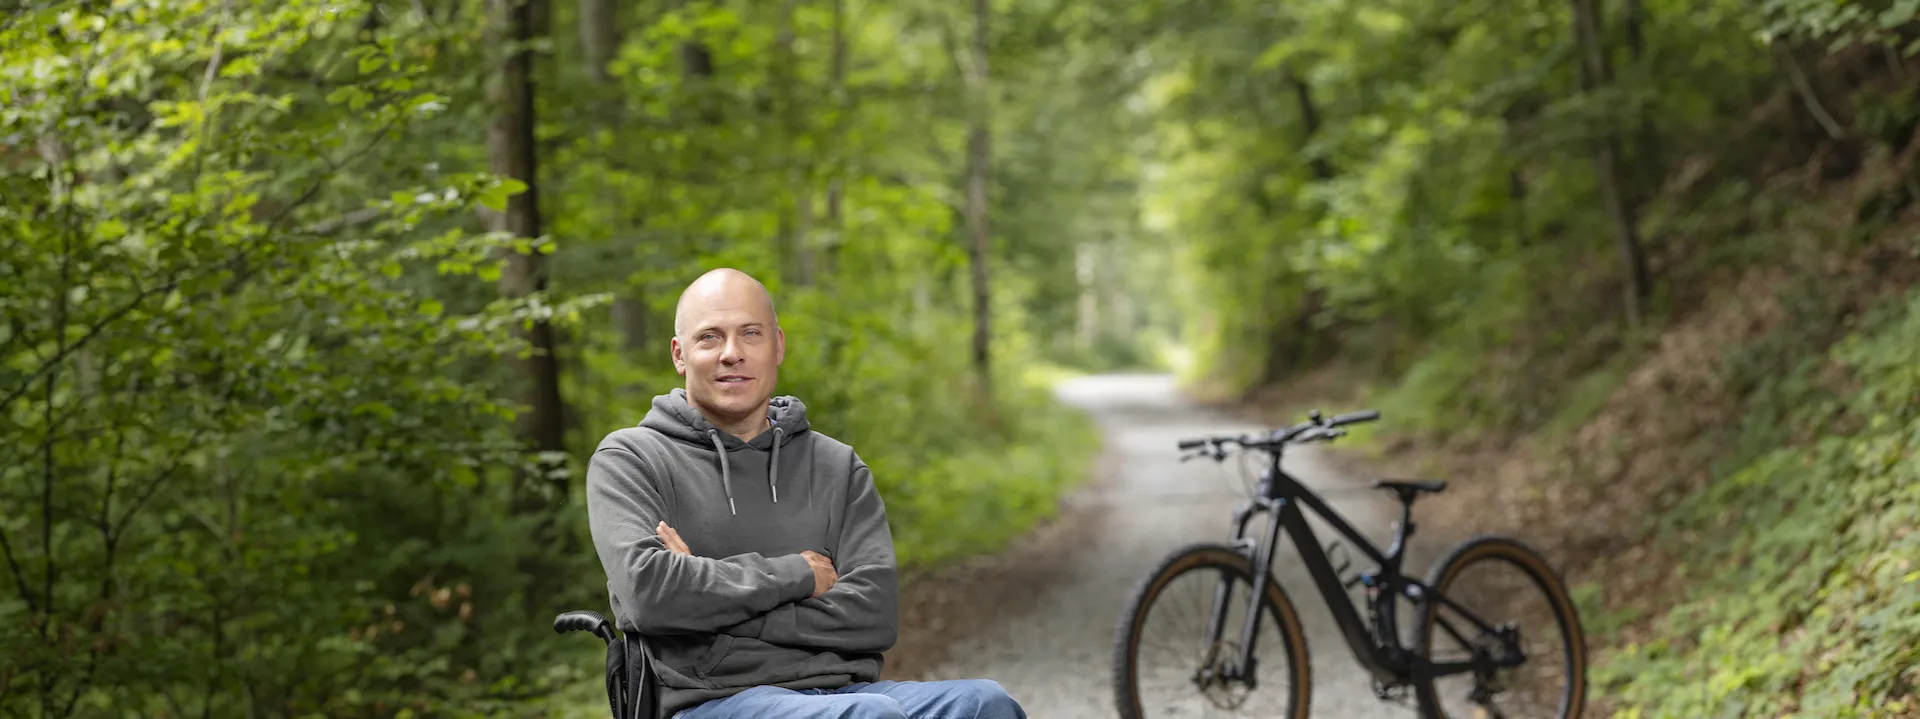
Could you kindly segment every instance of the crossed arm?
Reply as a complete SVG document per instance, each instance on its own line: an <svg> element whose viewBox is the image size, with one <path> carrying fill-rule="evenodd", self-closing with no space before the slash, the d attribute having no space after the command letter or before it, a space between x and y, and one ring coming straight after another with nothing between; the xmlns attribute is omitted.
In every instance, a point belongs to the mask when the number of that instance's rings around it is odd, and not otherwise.
<svg viewBox="0 0 1920 719"><path fill-rule="evenodd" d="M897 573L892 541L883 506L867 467L856 457L838 539L838 551L834 563L839 573L829 589L819 595L782 605L748 621L721 629L723 633L756 638L776 644L852 652L880 653L890 648L897 639Z"/></svg>
<svg viewBox="0 0 1920 719"><path fill-rule="evenodd" d="M709 632L756 638L773 644L854 652L881 652L891 647L896 638L897 598L895 559L883 505L865 463L854 457L846 504L841 513L835 558L831 561L810 552L769 558L753 552L719 559L698 556L664 521L664 503L645 463L633 454L613 447L596 452L588 470L589 515L596 546L617 599L632 610L642 634Z"/></svg>

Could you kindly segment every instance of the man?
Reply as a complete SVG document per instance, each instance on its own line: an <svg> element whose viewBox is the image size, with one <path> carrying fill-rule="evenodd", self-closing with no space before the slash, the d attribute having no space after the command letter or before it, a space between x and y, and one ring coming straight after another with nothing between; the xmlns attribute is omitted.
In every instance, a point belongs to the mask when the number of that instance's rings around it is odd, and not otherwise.
<svg viewBox="0 0 1920 719"><path fill-rule="evenodd" d="M615 621L621 630L646 636L656 664L661 717L920 717L1024 719L1024 710L994 681L877 682L883 657L896 638L897 596L895 557L883 504L867 466L849 446L811 429L800 400L773 394L786 343L769 294L762 284L738 270L718 269L702 275L683 292L676 310L671 359L687 385L656 397L641 424L610 433L595 450L585 481L592 538L608 580Z"/></svg>

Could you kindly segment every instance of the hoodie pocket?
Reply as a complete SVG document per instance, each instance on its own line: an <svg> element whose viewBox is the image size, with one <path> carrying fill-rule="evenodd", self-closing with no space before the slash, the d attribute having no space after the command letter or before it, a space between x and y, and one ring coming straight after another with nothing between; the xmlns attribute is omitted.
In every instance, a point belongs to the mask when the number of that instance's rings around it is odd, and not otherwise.
<svg viewBox="0 0 1920 719"><path fill-rule="evenodd" d="M718 634L706 653L698 662L695 667L696 676L703 680L707 679L710 671L728 654L734 639L733 635Z"/></svg>

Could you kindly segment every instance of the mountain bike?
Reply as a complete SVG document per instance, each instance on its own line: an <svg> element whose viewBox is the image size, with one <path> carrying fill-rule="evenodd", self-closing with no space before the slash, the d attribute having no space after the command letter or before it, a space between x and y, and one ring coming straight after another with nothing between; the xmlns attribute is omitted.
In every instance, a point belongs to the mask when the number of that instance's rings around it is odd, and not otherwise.
<svg viewBox="0 0 1920 719"><path fill-rule="evenodd" d="M1341 426L1378 420L1379 411L1371 410L1324 418L1315 410L1306 422L1258 435L1208 437L1179 441L1183 462L1195 458L1225 459L1228 446L1265 452L1268 460L1253 497L1235 510L1227 543L1201 542L1171 552L1133 588L1117 625L1113 682L1119 714L1127 719L1155 716L1192 716L1220 710L1302 719L1308 716L1312 674L1303 622L1270 568L1282 528L1293 540L1306 570L1358 664L1367 672L1376 699L1406 703L1409 689L1421 716L1578 717L1585 706L1587 657L1582 628L1573 603L1560 577L1536 551L1507 536L1482 536L1451 547L1421 581L1403 575L1401 567L1413 531L1412 506L1419 495L1445 491L1444 480L1375 480L1370 488L1393 493L1402 509L1388 549L1381 551L1311 489L1280 467L1284 450L1291 445L1333 440L1347 433ZM1338 538L1323 548L1303 510L1312 510L1376 565L1343 580L1351 561L1336 569L1330 555L1340 548ZM1525 672L1540 670L1559 687L1550 691L1514 693L1515 679ZM1514 569L1516 585L1504 588L1473 576L1481 567ZM1190 620L1196 625L1162 638L1149 623L1161 617ZM1165 669L1145 661L1144 649L1173 649L1181 658ZM1546 709L1518 714L1503 710L1494 700L1533 699ZM1404 597L1414 619L1412 641L1402 642L1398 601ZM1270 519L1256 540L1247 530L1256 514ZM1515 609L1528 596L1546 600L1530 611ZM1152 680L1169 681L1164 695L1146 686ZM1356 585L1363 588L1364 602L1347 594ZM1438 651L1440 641L1458 647L1448 654ZM1195 579L1192 598L1178 591ZM1458 680L1461 686L1441 689L1442 680ZM1176 700L1188 702L1198 711L1182 711Z"/></svg>

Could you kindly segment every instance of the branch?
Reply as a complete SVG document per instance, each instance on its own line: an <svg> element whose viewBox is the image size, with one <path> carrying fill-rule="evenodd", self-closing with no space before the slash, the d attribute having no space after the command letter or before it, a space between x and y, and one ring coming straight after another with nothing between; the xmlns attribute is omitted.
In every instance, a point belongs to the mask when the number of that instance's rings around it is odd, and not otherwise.
<svg viewBox="0 0 1920 719"><path fill-rule="evenodd" d="M43 445L42 519L44 608L47 616L51 617L54 611L53 585L55 580L54 576L52 530L54 523L52 496L54 469L53 441L46 441ZM47 425L45 429L49 440L56 435L54 420L54 391L58 374L49 374L45 379L46 399L44 414ZM40 631L41 638L45 641L53 623L49 621L41 624Z"/></svg>
<svg viewBox="0 0 1920 719"><path fill-rule="evenodd" d="M11 544L5 531L4 526L0 526L0 550L3 550L9 567L14 577L21 596L31 612L39 613L39 607L31 590L27 583L21 568L17 562L11 550Z"/></svg>
<svg viewBox="0 0 1920 719"><path fill-rule="evenodd" d="M180 279L176 277L162 285L140 292L131 300L88 327L86 333L72 344L64 348L47 360L4 398L0 400L0 410L4 410L31 389L33 383L59 365L67 356L84 347L102 333L107 325L114 323L138 307L153 295L171 291L178 286Z"/></svg>
<svg viewBox="0 0 1920 719"><path fill-rule="evenodd" d="M383 209L369 207L354 211L338 217L332 218L310 225L303 229L303 234L324 235L343 229L367 223L380 218L383 213Z"/></svg>
<svg viewBox="0 0 1920 719"><path fill-rule="evenodd" d="M49 617L53 614L55 573L53 562L54 551L52 538L54 521L52 497L54 478L55 453L52 439L58 435L54 417L55 391L59 375L57 371L46 375L44 385L46 397L43 412L47 442L43 443L43 477L42 488L44 609ZM71 222L67 232L63 233L61 258L60 281L56 288L54 323L56 342L60 354L65 354L67 341L66 325L69 319L68 298L71 284L73 231ZM51 622L42 623L40 633L43 641L51 627Z"/></svg>
<svg viewBox="0 0 1920 719"><path fill-rule="evenodd" d="M186 457L196 448L202 435L207 431L207 425L202 425L194 430L167 468L154 477L139 494L119 520L113 523L113 536L123 538L127 526L133 518L154 495L182 466ZM229 403L237 392L239 384L239 375L234 375L218 402L223 405ZM218 363L216 374L224 374L224 362Z"/></svg>
<svg viewBox="0 0 1920 719"><path fill-rule="evenodd" d="M1790 50L1780 43L1774 43L1776 58L1781 59L1791 83L1809 111L1832 139L1839 140L1845 138L1845 133L1834 118L1828 113L1813 90L1797 59Z"/></svg>
<svg viewBox="0 0 1920 719"><path fill-rule="evenodd" d="M98 600L104 603L111 595L113 565L116 557L117 543L110 521L110 504L117 477L119 465L124 456L125 432L116 433L114 453L109 465L105 492L97 527L102 531L105 552ZM98 667L98 659L102 652L100 642L96 641L90 646L87 666L84 675L74 686L60 714L70 717L84 688L91 686ZM103 632L107 614L105 610L95 614L90 631L97 635Z"/></svg>
<svg viewBox="0 0 1920 719"><path fill-rule="evenodd" d="M31 389L34 382L53 370L72 353L86 346L103 333L107 326L116 322L141 305L152 296L174 291L185 278L184 270L159 286L138 291L132 299L88 327L85 333L72 344L64 347L0 399L0 414ZM272 236L294 211L312 200L329 179L350 163L355 162L377 145L398 120L391 120L362 146L336 161L326 160L327 171L318 178L291 204L279 212L269 222L263 234ZM244 267L250 253L243 251L223 265L233 269L237 276L228 286L229 290L252 276L253 272Z"/></svg>
<svg viewBox="0 0 1920 719"><path fill-rule="evenodd" d="M157 688L162 697L173 710L173 715L177 717L185 717L188 715L171 690L170 683L160 683Z"/></svg>
<svg viewBox="0 0 1920 719"><path fill-rule="evenodd" d="M210 137L217 115L207 111L205 106L211 85L216 76L223 59L223 43L218 42L226 21L227 3L221 3L219 18L214 24L209 41L214 42L214 49L203 75L197 95L197 101L200 106L201 117L200 124L199 151L195 153L192 185L197 192L208 148L210 144Z"/></svg>
<svg viewBox="0 0 1920 719"><path fill-rule="evenodd" d="M197 445L200 437L206 431L204 426L196 429L173 459L169 466L150 481L124 514L112 525L115 535L124 536L127 526L142 507L182 466L186 457Z"/></svg>

